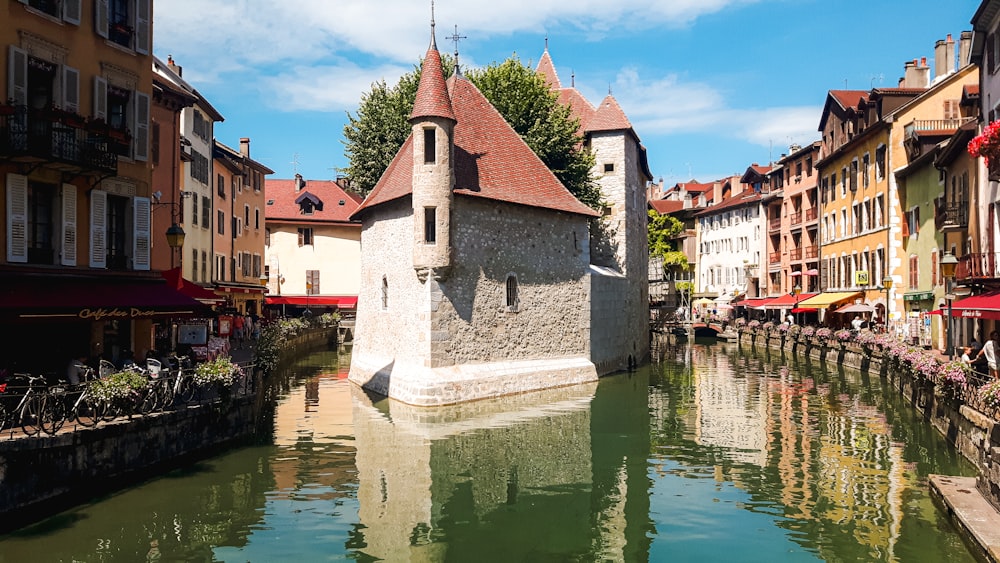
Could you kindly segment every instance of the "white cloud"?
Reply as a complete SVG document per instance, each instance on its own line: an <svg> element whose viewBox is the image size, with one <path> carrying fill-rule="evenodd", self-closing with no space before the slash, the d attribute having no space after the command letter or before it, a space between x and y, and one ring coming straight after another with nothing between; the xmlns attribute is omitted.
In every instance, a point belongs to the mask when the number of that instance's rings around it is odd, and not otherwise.
<svg viewBox="0 0 1000 563"><path fill-rule="evenodd" d="M413 66L391 65L383 65L373 69L362 68L350 63L344 63L338 66L298 66L274 76L263 78L261 82L263 100L276 109L283 111L321 111L334 112L355 111L362 94L370 90L373 83L382 80L391 85L397 82L401 75L413 69Z"/></svg>

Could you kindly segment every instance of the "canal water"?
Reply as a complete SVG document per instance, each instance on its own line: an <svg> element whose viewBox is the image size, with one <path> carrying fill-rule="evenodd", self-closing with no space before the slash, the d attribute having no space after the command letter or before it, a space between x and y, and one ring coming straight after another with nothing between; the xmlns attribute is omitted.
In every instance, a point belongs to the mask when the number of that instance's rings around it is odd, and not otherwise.
<svg viewBox="0 0 1000 563"><path fill-rule="evenodd" d="M593 384L432 410L412 408L369 396L346 381L349 357L326 351L303 358L276 379L273 432L257 445L232 450L0 538L0 562L44 561L119 562L154 561L536 561L973 561L964 544L928 495L928 474L972 475L975 471L881 379L773 353L740 350L735 344L659 344L652 365Z"/></svg>

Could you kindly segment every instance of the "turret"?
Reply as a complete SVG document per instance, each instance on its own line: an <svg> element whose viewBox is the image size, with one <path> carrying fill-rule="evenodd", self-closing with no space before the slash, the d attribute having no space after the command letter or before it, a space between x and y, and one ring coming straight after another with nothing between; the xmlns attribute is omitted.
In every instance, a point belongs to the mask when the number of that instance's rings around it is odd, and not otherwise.
<svg viewBox="0 0 1000 563"><path fill-rule="evenodd" d="M439 279L445 279L451 266L451 238L450 221L454 182L454 129L456 121L435 40L432 21L431 43L423 62L420 82L411 116L413 161L412 198L414 227L413 266L422 281L430 274Z"/></svg>

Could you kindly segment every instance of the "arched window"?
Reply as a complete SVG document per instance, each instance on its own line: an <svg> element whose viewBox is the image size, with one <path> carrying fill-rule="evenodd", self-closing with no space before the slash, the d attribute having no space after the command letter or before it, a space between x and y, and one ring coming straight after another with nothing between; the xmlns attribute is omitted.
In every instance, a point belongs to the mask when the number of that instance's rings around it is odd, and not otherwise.
<svg viewBox="0 0 1000 563"><path fill-rule="evenodd" d="M383 276L382 281L381 291L382 309L387 311L389 302L389 287L388 282L386 276Z"/></svg>
<svg viewBox="0 0 1000 563"><path fill-rule="evenodd" d="M519 308L519 298L518 281L516 275L512 273L507 275L506 284L506 307L508 312L517 312Z"/></svg>

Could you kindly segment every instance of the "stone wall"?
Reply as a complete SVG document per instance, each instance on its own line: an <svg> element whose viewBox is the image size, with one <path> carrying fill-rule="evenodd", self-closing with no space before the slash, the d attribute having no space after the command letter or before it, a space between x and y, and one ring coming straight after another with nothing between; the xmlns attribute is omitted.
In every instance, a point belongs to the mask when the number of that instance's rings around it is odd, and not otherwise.
<svg viewBox="0 0 1000 563"><path fill-rule="evenodd" d="M887 378L900 393L917 410L964 456L978 467L977 487L987 500L1000 511L1000 423L993 414L984 413L966 404L936 396L933 384L925 380L915 378L909 374L888 369L879 354L868 354L855 344L819 346L773 336L767 337L762 334L753 335L745 331L739 338L740 345L772 348L835 365L841 365Z"/></svg>

